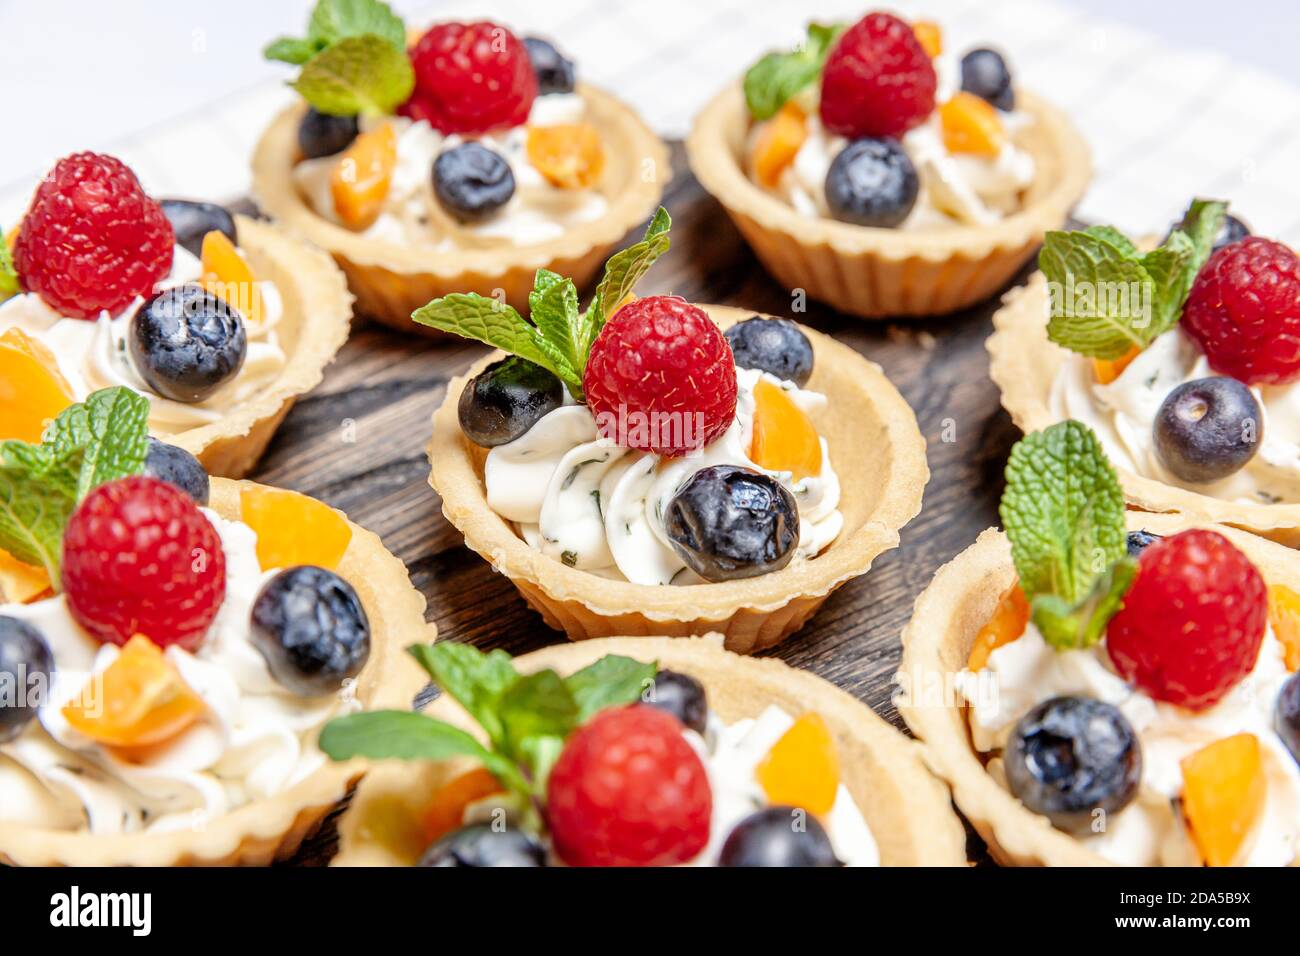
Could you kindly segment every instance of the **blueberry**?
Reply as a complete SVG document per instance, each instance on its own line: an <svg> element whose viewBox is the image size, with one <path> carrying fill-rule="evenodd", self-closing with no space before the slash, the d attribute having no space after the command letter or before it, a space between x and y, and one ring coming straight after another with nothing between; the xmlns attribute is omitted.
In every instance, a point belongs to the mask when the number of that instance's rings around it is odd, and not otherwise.
<svg viewBox="0 0 1300 956"><path fill-rule="evenodd" d="M466 142L443 151L434 162L432 175L434 192L441 206L456 219L463 222L479 221L487 218L507 203L515 193L515 180L509 163L498 153L476 142Z"/></svg>
<svg viewBox="0 0 1300 956"><path fill-rule="evenodd" d="M802 387L807 383L813 371L814 357L810 341L794 322L783 319L767 319L756 315L733 325L726 331L725 336L732 349L735 363L738 367L761 370Z"/></svg>
<svg viewBox="0 0 1300 956"><path fill-rule="evenodd" d="M311 107L301 120L298 131L298 142L300 150L305 157L311 159L332 155L340 152L353 142L359 132L357 116L339 116L322 113Z"/></svg>
<svg viewBox="0 0 1300 956"><path fill-rule="evenodd" d="M1225 214L1223 221L1214 239L1212 251L1216 251L1221 248L1245 238L1251 234L1249 226L1242 220L1231 214ZM1183 226L1186 219L1186 213L1183 219L1171 225L1162 242L1167 242L1174 229Z"/></svg>
<svg viewBox="0 0 1300 956"><path fill-rule="evenodd" d="M38 706L50 689L54 671L54 661L50 648L39 632L28 623L11 617L0 616L0 744L14 739L36 715Z"/></svg>
<svg viewBox="0 0 1300 956"><path fill-rule="evenodd" d="M467 382L460 396L458 407L459 421L463 432L474 443L484 447L492 447L510 442L525 434L540 419L563 403L563 385L557 377L547 370L522 358L510 357L493 363Z"/></svg>
<svg viewBox="0 0 1300 956"><path fill-rule="evenodd" d="M185 450L150 436L148 440L148 451L144 466L143 474L169 483L179 488L187 494L199 505L205 506L209 504L210 486L209 476L198 459Z"/></svg>
<svg viewBox="0 0 1300 956"><path fill-rule="evenodd" d="M747 578L781 569L789 563L799 538L799 516L793 494L771 476L738 466L718 465L700 469L680 488L670 502L664 517L665 529L676 552L691 569L710 582Z"/></svg>
<svg viewBox="0 0 1300 956"><path fill-rule="evenodd" d="M1015 109L1015 97L1010 72L1003 58L997 51L986 48L979 48L969 52L962 58L960 66L962 90L978 96L1004 112Z"/></svg>
<svg viewBox="0 0 1300 956"><path fill-rule="evenodd" d="M573 92L575 87L575 71L573 62L565 57L548 41L535 37L525 37L523 41L532 67L537 78L539 95Z"/></svg>
<svg viewBox="0 0 1300 956"><path fill-rule="evenodd" d="M1244 467L1256 454L1263 436L1262 412L1254 396L1246 385L1233 378L1214 376L1180 384L1168 394L1159 408L1153 426L1153 440L1157 457L1168 470L1185 482L1208 483L1227 477Z"/></svg>
<svg viewBox="0 0 1300 956"><path fill-rule="evenodd" d="M194 282L160 291L141 306L132 319L129 347L135 367L148 386L159 395L179 402L192 403L207 398L238 373L246 357L247 341L243 318L222 299Z"/></svg>
<svg viewBox="0 0 1300 956"><path fill-rule="evenodd" d="M237 245L237 234L234 219L226 208L215 203L192 201L180 199L162 199L159 204L173 228L176 242L196 257L201 255L202 240L207 233L214 231L222 232L232 243Z"/></svg>
<svg viewBox="0 0 1300 956"><path fill-rule="evenodd" d="M882 138L862 138L849 143L832 161L825 180L825 196L832 215L836 219L858 225L876 227L894 227L903 222L911 211L918 196L919 182L915 166L896 140Z"/></svg>
<svg viewBox="0 0 1300 956"><path fill-rule="evenodd" d="M836 857L827 833L815 816L791 806L770 806L741 820L729 834L720 851L718 865L724 867L837 867L843 864Z"/></svg>
<svg viewBox="0 0 1300 956"><path fill-rule="evenodd" d="M1144 530L1128 532L1126 541L1127 553L1130 558L1138 558L1144 550L1152 544L1161 539L1161 536Z"/></svg>
<svg viewBox="0 0 1300 956"><path fill-rule="evenodd" d="M417 865L424 867L546 867L545 850L523 830L512 828L498 830L487 824L476 824L463 827L441 838L426 850Z"/></svg>
<svg viewBox="0 0 1300 956"><path fill-rule="evenodd" d="M251 610L252 640L264 657L274 678L289 690L304 697L320 696L339 690L345 680L358 674L369 657L370 637L368 617L353 587L336 573L316 566L296 566L282 570L262 587Z"/></svg>
<svg viewBox="0 0 1300 956"><path fill-rule="evenodd" d="M1275 730L1296 761L1300 763L1300 672L1288 678L1280 690L1275 710Z"/></svg>
<svg viewBox="0 0 1300 956"><path fill-rule="evenodd" d="M1093 698L1055 697L1040 704L1027 713L1014 727L1003 754L1007 781L1012 793L1033 811L1048 816L1059 829L1084 832L1093 824L1095 810L1114 813L1124 808L1137 794L1142 770L1142 754L1137 735L1123 714L1113 705Z"/></svg>
<svg viewBox="0 0 1300 956"><path fill-rule="evenodd" d="M645 704L668 713L675 717L686 727L704 736L707 728L708 705L705 689L697 679L685 674L661 668L656 675L649 695L643 700Z"/></svg>

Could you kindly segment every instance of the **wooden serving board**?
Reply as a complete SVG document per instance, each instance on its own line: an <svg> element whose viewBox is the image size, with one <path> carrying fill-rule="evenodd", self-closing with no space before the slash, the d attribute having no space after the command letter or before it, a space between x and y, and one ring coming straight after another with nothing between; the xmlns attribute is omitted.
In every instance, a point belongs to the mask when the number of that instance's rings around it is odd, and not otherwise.
<svg viewBox="0 0 1300 956"><path fill-rule="evenodd" d="M998 300L938 320L866 321L808 301L805 313L792 312L793 295L765 273L719 205L694 181L679 144L673 150L674 176L664 200L673 219L672 250L656 264L638 291L642 294L675 293L697 302L726 304L792 318L836 337L881 366L914 409L927 442L931 477L920 516L902 530L902 546L879 557L868 575L841 586L804 629L768 653L821 676L858 697L899 728L904 727L892 702L892 679L900 658L899 638L914 601L940 567L996 523L1006 457L1019 432L1001 407L984 348ZM511 583L465 547L459 533L442 517L440 500L429 486L425 452L432 413L443 400L446 383L487 350L477 343L409 336L360 322L317 390L299 401L278 432L254 479L307 493L345 511L353 521L379 534L388 548L408 565L414 585L424 593L440 637L520 654L566 639L524 604ZM334 845L333 825L326 825L291 862L309 865L327 862ZM982 857L977 837L972 854Z"/></svg>

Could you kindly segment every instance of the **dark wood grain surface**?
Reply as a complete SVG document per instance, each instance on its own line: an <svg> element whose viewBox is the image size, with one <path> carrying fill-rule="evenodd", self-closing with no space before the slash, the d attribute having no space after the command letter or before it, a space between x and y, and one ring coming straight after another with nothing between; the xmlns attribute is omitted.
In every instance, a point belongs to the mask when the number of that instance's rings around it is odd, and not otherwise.
<svg viewBox="0 0 1300 956"><path fill-rule="evenodd" d="M664 201L673 218L672 250L656 265L638 291L644 294L672 292L697 302L720 303L790 317L836 337L882 367L914 409L927 443L931 476L921 514L903 530L901 547L878 558L870 573L841 587L804 629L768 653L839 685L901 728L892 700L892 678L900 658L899 636L910 615L912 603L937 570L996 521L1003 464L1018 431L1000 406L984 347L997 301L941 319L892 323L857 319L809 301L804 313L793 312L794 296L764 272L720 207L692 178L679 147L674 149L675 174ZM414 585L424 593L440 636L519 654L565 639L525 605L510 582L468 549L442 515L440 500L427 483L426 445L433 411L443 400L446 383L486 350L475 342L429 340L359 323L318 389L299 401L277 434L254 479L317 496L381 536L387 547L408 565ZM332 821L305 845L293 863L318 864L328 860L335 842Z"/></svg>

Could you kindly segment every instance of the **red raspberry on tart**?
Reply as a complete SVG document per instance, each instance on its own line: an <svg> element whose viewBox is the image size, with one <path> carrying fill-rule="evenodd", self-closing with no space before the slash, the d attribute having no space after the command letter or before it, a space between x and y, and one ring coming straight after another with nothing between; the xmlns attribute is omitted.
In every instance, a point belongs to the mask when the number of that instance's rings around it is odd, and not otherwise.
<svg viewBox="0 0 1300 956"><path fill-rule="evenodd" d="M537 79L524 43L510 30L486 20L469 23L443 23L430 28L409 51L415 74L415 91L399 112L414 119L424 119L442 133L479 134L498 128L519 126L525 122L538 91Z"/></svg>
<svg viewBox="0 0 1300 956"><path fill-rule="evenodd" d="M934 110L937 79L930 57L917 38L912 26L894 15L872 12L847 29L830 51L823 71L820 104L822 124L833 133L854 139L864 137L898 137L922 122Z"/></svg>
<svg viewBox="0 0 1300 956"><path fill-rule="evenodd" d="M24 218L13 248L13 263L24 286L65 317L95 319L101 311L118 312L137 296L147 296L172 267L174 230L158 203L147 195L133 172L116 158L86 151L63 158L43 179Z"/></svg>

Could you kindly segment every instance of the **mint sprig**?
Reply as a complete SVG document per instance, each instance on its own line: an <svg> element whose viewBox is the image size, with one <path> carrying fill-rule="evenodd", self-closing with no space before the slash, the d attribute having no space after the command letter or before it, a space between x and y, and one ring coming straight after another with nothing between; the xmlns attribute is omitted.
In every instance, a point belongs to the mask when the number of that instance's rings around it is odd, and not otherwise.
<svg viewBox="0 0 1300 956"><path fill-rule="evenodd" d="M1088 647L1099 639L1107 621L1118 610L1133 576L1133 565L1126 555L1125 501L1121 485L1095 434L1085 424L1070 419L1026 436L1013 447L1006 469L1006 485L999 512L1011 544L1013 560L1035 624L1048 642L1059 649Z"/></svg>
<svg viewBox="0 0 1300 956"><path fill-rule="evenodd" d="M344 39L369 34L380 37L401 50L406 46L406 33L403 21L388 5L378 0L319 0L309 18L307 33L305 38L279 37L263 49L264 58L301 65L326 48Z"/></svg>
<svg viewBox="0 0 1300 956"><path fill-rule="evenodd" d="M319 746L330 758L340 761L355 757L438 760L462 755L479 759L506 789L523 798L524 804L536 808L544 798L547 777L568 735L602 709L634 703L656 676L658 666L611 654L565 678L549 669L525 675L518 674L509 655L500 650L484 653L469 645L446 641L409 648L411 653L442 690L453 698L481 727L489 740L486 746L464 730L426 715L404 711L371 711L335 718L321 730Z"/></svg>
<svg viewBox="0 0 1300 956"><path fill-rule="evenodd" d="M586 311L578 312L578 293L573 281L543 268L536 273L533 291L529 295L531 323L509 304L474 293L456 293L436 299L411 313L414 322L487 344L541 366L556 375L579 401L583 400L582 381L590 349L610 315L670 245L671 218L661 206L651 220L642 240L613 255L606 263L604 274Z"/></svg>
<svg viewBox="0 0 1300 956"><path fill-rule="evenodd" d="M1048 336L1053 342L1078 353L1101 359L1118 359L1134 348L1141 350L1178 322L1195 277L1208 258L1228 205L1223 202L1195 200L1183 220L1159 248L1142 253L1130 239L1111 226L1093 226L1083 230L1047 232L1038 264L1048 281L1049 311Z"/></svg>
<svg viewBox="0 0 1300 956"><path fill-rule="evenodd" d="M20 281L13 263L10 249L2 230L0 230L0 300L16 294L21 291Z"/></svg>
<svg viewBox="0 0 1300 956"><path fill-rule="evenodd" d="M40 444L11 440L0 443L0 547L22 562L43 567L56 589L59 583L63 532L76 506L95 486L142 471L147 453L147 425L149 401L128 388L120 386L93 392L84 403L68 407L49 425Z"/></svg>
<svg viewBox="0 0 1300 956"><path fill-rule="evenodd" d="M843 24L830 25L810 23L807 28L807 36L803 45L793 51L768 53L757 61L746 73L742 84L748 110L754 119L763 120L770 118L791 98L815 81L822 71L831 47L844 28Z"/></svg>

